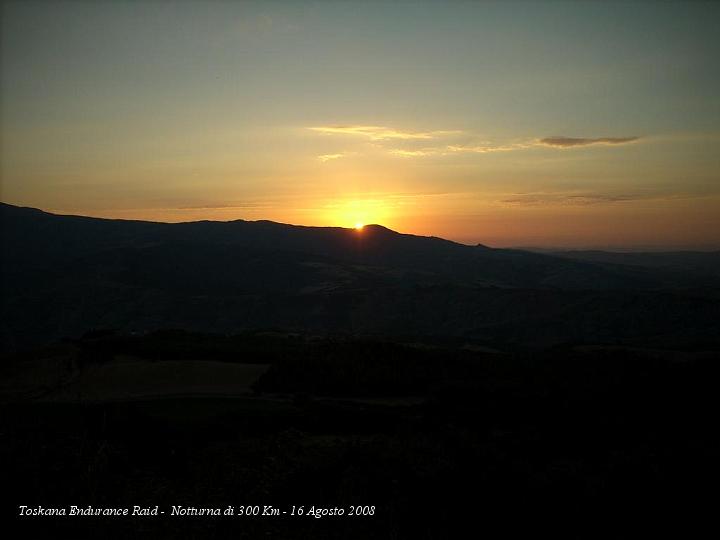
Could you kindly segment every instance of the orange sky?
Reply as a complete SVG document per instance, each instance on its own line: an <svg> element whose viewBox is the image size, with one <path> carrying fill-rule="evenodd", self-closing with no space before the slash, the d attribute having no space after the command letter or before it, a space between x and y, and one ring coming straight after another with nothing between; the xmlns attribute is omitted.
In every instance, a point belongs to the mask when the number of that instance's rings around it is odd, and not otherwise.
<svg viewBox="0 0 720 540"><path fill-rule="evenodd" d="M379 223L399 231L498 246L720 248L720 74L716 25L720 7L711 3L451 3L309 3L280 1L229 3L11 3L3 4L0 99L1 200L61 213L166 221L261 219L308 225L354 226L356 222Z"/></svg>

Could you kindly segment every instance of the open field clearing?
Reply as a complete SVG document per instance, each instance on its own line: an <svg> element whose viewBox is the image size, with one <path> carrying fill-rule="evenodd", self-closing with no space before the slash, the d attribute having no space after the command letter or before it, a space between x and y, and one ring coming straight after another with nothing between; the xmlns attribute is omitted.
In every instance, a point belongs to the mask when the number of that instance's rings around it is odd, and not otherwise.
<svg viewBox="0 0 720 540"><path fill-rule="evenodd" d="M46 395L43 399L51 401L106 401L127 400L151 397L186 395L213 395L236 396L249 393L252 385L269 367L265 364L238 364L213 361L197 361L185 360L156 362L140 360L125 360L87 367L78 373L72 381L57 390Z"/></svg>

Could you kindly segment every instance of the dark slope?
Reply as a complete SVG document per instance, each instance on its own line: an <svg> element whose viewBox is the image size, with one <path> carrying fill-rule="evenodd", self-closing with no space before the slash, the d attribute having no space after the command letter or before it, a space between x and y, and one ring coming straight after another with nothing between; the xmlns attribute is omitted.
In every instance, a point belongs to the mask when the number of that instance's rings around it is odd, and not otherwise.
<svg viewBox="0 0 720 540"><path fill-rule="evenodd" d="M696 281L716 283L720 280L720 251L682 251L660 252L616 252L595 250L552 251L552 255L565 258L595 263L608 264L651 269L662 271L668 274L682 274Z"/></svg>
<svg viewBox="0 0 720 540"><path fill-rule="evenodd" d="M367 226L361 233L352 229L299 227L264 221L204 222L169 224L54 215L36 210L3 205L0 209L3 263L2 342L12 348L79 335L91 328L115 328L140 331L172 327L225 332L270 328L321 333L347 333L415 337L448 336L505 347L541 346L564 342L614 342L650 341L659 346L693 346L713 341L720 318L720 304L707 293L684 293L667 275L650 269L577 261L520 251L467 246L439 239L400 234L379 226Z"/></svg>

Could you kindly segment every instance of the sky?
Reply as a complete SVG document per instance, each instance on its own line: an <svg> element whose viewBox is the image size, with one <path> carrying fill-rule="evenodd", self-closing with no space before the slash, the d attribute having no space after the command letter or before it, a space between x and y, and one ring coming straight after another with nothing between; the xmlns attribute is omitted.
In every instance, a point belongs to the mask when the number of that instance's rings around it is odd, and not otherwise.
<svg viewBox="0 0 720 540"><path fill-rule="evenodd" d="M199 220L268 219L292 224L351 227L358 223L379 223L398 231L501 247L510 246L678 249L720 249L720 2L467 1L387 2L272 1L260 2L179 1L59 2L3 2L0 41L0 200L60 213L173 222Z"/></svg>

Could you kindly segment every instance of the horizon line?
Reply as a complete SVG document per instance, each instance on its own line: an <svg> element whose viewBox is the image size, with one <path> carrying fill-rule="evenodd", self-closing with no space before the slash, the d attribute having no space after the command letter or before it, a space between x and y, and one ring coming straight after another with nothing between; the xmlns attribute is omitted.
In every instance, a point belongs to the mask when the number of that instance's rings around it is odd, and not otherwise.
<svg viewBox="0 0 720 540"><path fill-rule="evenodd" d="M400 235L439 239L471 247L481 246L496 249L549 252L578 251L597 251L627 253L697 252L711 253L720 252L720 245L714 246L689 246L671 245L667 246L647 245L623 246L603 244L591 244L566 246L547 244L534 245L530 243L501 245L493 245L468 239L455 239L429 235L401 232L378 223L363 224L363 229L369 227L378 227ZM230 220L201 219L197 220L172 222L144 219L134 219L110 217L104 217L46 210L41 208L9 203L0 200L0 204L16 208L36 211L55 216L116 221L170 225L177 225L197 223L231 223L235 222L258 223L266 222L290 227L320 229L339 229L349 231L357 230L352 226L348 227L328 225L307 225L283 222L267 219L250 220L241 218Z"/></svg>

